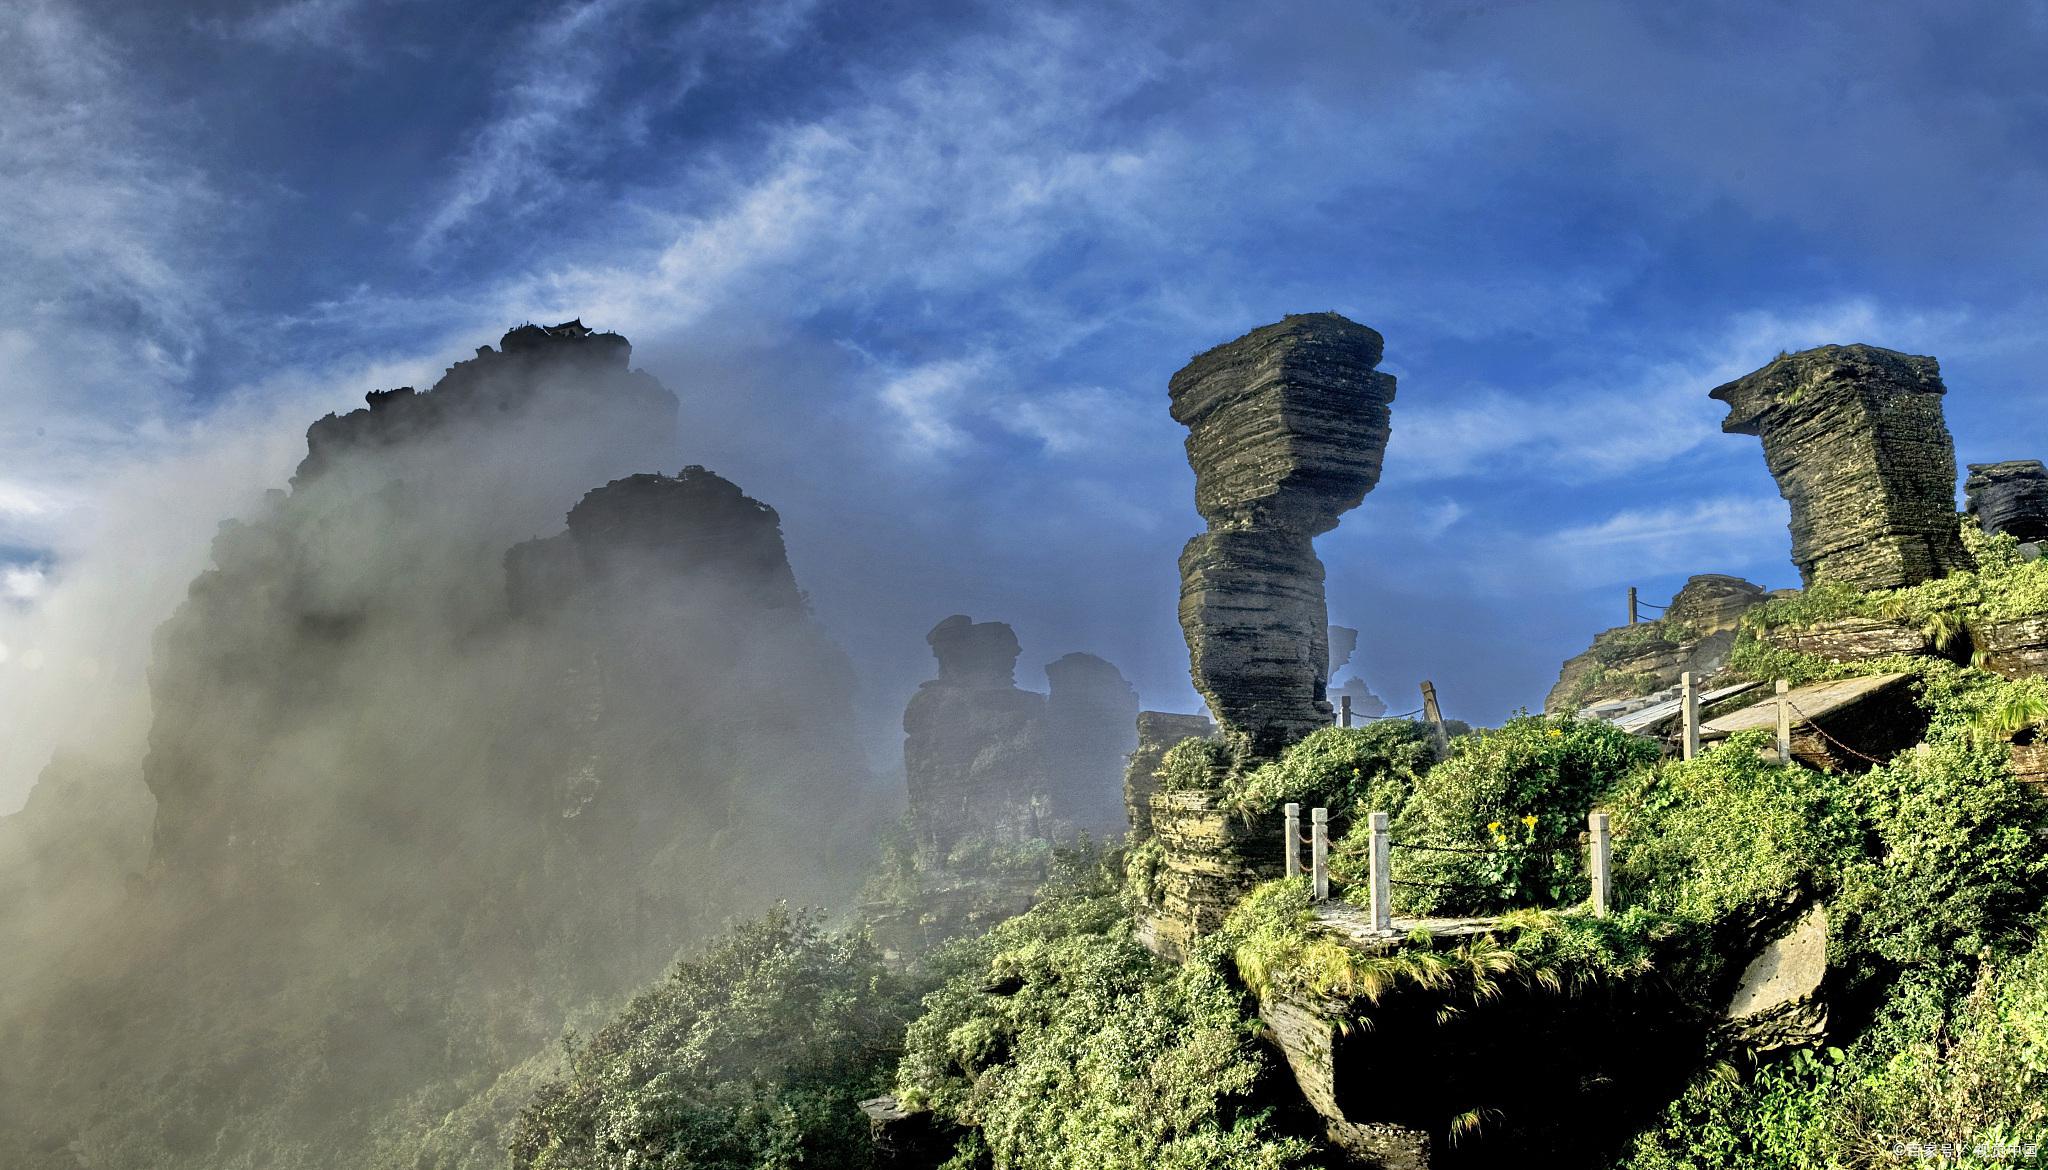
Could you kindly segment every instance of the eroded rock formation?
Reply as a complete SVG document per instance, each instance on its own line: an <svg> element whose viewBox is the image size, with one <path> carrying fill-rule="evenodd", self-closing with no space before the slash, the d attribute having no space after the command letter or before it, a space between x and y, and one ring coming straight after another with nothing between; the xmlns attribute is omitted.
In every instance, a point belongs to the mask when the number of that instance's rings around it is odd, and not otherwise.
<svg viewBox="0 0 2048 1170"><path fill-rule="evenodd" d="M1125 772L1123 791L1130 833L1135 843L1153 835L1151 798L1158 790L1158 770L1166 752L1185 739L1209 739L1215 734L1215 727L1206 716L1148 711L1142 711L1136 719L1136 747L1130 756Z"/></svg>
<svg viewBox="0 0 2048 1170"><path fill-rule="evenodd" d="M1761 437L1769 467L1790 507L1794 559L1806 583L1839 582L1866 590L1910 586L1969 566L1955 517L1956 460L1942 410L1943 385L1936 360L1863 345L1833 345L1782 356L1755 372L1710 392L1730 409L1723 431Z"/></svg>
<svg viewBox="0 0 2048 1170"><path fill-rule="evenodd" d="M1327 620L1322 566L1313 549L1312 538L1329 530L1378 483L1396 381L1376 369L1384 341L1378 333L1333 313L1294 315L1201 354L1171 379L1172 416L1188 427L1187 454L1196 476L1196 503L1210 530L1190 541L1181 556L1181 623L1189 644L1193 683L1246 759L1268 758L1329 721Z"/></svg>
<svg viewBox="0 0 2048 1170"><path fill-rule="evenodd" d="M2023 543L2048 541L2048 467L2036 460L1969 465L1965 488L1968 511L1989 535L2010 534Z"/></svg>
<svg viewBox="0 0 2048 1170"><path fill-rule="evenodd" d="M1651 699L1678 685L1682 674L1689 672L1704 681L1723 669L1736 640L1742 615L1770 598L1763 588L1740 578L1716 573L1693 576L1672 600L1662 619L1613 628L1598 635L1589 650L1567 661L1545 701L1545 711L1569 714L1616 700Z"/></svg>
<svg viewBox="0 0 2048 1170"><path fill-rule="evenodd" d="M1010 625L954 615L940 622L926 637L938 662L938 677L923 684L908 704L904 717L906 778L918 849L939 862L964 841L1011 845L1033 839L1062 839L1084 832L1100 837L1119 835L1125 828L1119 781L1135 741L1136 694L1114 665L1092 654L1071 653L1046 666L1050 695L1021 689L1014 680L1020 645Z"/></svg>

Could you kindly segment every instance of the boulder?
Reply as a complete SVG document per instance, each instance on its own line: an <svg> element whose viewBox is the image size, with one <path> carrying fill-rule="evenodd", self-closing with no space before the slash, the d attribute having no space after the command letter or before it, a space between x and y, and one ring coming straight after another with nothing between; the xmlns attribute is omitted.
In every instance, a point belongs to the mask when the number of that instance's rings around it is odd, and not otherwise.
<svg viewBox="0 0 2048 1170"><path fill-rule="evenodd" d="M1973 627L1972 633L1978 664L2009 679L2048 674L2048 617L2029 617Z"/></svg>
<svg viewBox="0 0 2048 1170"><path fill-rule="evenodd" d="M1722 1015L1728 1029L1752 1050L1763 1051L1818 1044L1824 1038L1828 1015L1822 992L1827 973L1828 920L1824 907L1815 902L1785 932L1767 945L1748 965Z"/></svg>
<svg viewBox="0 0 2048 1170"><path fill-rule="evenodd" d="M1714 389L1710 396L1728 405L1725 432L1761 437L1770 470L1791 507L1793 558L1808 585L1831 580L1867 590L1911 586L1970 566L1955 517L1956 464L1953 443L1942 412L1943 385L1936 360L1865 345L1833 345L1781 356L1753 373Z"/></svg>
<svg viewBox="0 0 2048 1170"><path fill-rule="evenodd" d="M1921 630L1901 622L1872 618L1852 617L1823 622L1803 627L1782 627L1768 631L1761 637L1772 647L1816 656L1840 663L1894 656L1937 657L1938 651L1933 639Z"/></svg>

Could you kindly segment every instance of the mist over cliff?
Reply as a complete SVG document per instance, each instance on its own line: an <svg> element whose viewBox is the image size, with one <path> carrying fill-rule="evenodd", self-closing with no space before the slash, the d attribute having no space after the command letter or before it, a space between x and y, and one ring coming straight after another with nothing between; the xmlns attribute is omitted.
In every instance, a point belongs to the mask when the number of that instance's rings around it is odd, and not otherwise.
<svg viewBox="0 0 2048 1170"><path fill-rule="evenodd" d="M13 1167L410 1166L412 1142L518 1065L544 1066L565 1022L658 974L681 946L727 918L782 898L824 903L855 882L887 805L853 744L850 663L816 624L790 567L775 510L702 466L674 473L676 396L631 364L627 340L574 324L518 327L428 388L371 392L367 408L315 422L296 475L252 514L222 526L207 567L154 641L146 756L57 759L21 811L0 827L0 1163ZM495 1122L478 1122L478 1157L497 1159Z"/></svg>

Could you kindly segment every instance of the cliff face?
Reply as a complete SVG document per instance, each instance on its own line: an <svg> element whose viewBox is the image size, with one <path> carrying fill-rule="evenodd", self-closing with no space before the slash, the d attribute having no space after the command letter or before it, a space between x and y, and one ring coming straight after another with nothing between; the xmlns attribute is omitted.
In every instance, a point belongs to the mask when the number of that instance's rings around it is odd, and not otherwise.
<svg viewBox="0 0 2048 1170"><path fill-rule="evenodd" d="M94 936L92 974L31 1015L50 1021L0 1081L0 1129L63 1144L82 1115L133 1152L120 1163L174 1168L239 1164L223 1150L262 1149L263 1164L368 1165L371 1145L401 1149L410 1117L433 1116L559 1037L568 1010L654 977L690 937L774 898L821 902L846 888L869 860L879 810L852 735L850 666L808 616L772 509L699 466L674 475L628 474L672 455L675 397L629 363L625 340L570 326L517 329L427 390L371 394L369 408L316 423L290 492L274 492L259 517L223 527L210 568L159 634L151 678L155 715L143 777L158 801L147 882Z"/></svg>
<svg viewBox="0 0 2048 1170"><path fill-rule="evenodd" d="M1730 407L1724 431L1761 437L1770 468L1792 510L1793 558L1808 585L1831 580L1864 589L1895 588L1919 583L1970 566L1955 525L1956 459L1940 401L1946 392L1935 360L1864 345L1827 346L1780 357L1758 371L1713 390L1710 395Z"/></svg>
<svg viewBox="0 0 2048 1170"><path fill-rule="evenodd" d="M1376 485L1387 440L1395 379L1375 371L1383 349L1379 333L1328 313L1291 316L1202 354L1170 380L1173 417L1188 427L1187 453L1196 477L1196 503L1210 530L1190 541L1181 556L1181 621L1189 646L1193 681L1222 726L1254 758L1267 758L1329 721L1327 618L1321 564L1311 544Z"/></svg>

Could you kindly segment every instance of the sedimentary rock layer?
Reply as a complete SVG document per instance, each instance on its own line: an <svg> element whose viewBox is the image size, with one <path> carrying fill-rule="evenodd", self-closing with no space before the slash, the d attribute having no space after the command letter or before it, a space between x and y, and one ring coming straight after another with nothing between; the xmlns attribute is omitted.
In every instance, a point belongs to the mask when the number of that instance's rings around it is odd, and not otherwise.
<svg viewBox="0 0 2048 1170"><path fill-rule="evenodd" d="M1130 755L1124 776L1124 799L1132 841L1141 841L1153 835L1150 797L1159 790L1157 771L1166 752L1185 739L1207 739L1215 734L1214 725L1205 716L1149 711L1142 711L1136 719L1137 747Z"/></svg>
<svg viewBox="0 0 2048 1170"><path fill-rule="evenodd" d="M2009 534L2024 542L2048 541L2048 468L2040 461L2028 460L1968 465L1969 475L1965 485L1968 511L1990 535Z"/></svg>
<svg viewBox="0 0 2048 1170"><path fill-rule="evenodd" d="M1793 558L1807 584L1834 581L1865 589L1901 587L1940 577L1968 565L1955 517L1956 456L1940 403L1945 391L1936 360L1863 345L1823 347L1780 357L1756 372L1712 390L1710 394L1730 407L1723 431L1761 437L1769 466L1792 510Z"/></svg>
<svg viewBox="0 0 2048 1170"><path fill-rule="evenodd" d="M1196 475L1196 503L1210 530L1190 541L1182 556L1181 622L1190 648L1191 675L1215 715L1252 758L1268 758L1329 720L1327 623L1322 567L1313 550L1312 537L1327 531L1377 483L1387 437L1395 379L1375 370L1383 348L1379 333L1334 314L1294 315L1199 356L1171 379L1172 416L1189 428L1186 451Z"/></svg>

